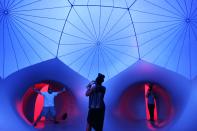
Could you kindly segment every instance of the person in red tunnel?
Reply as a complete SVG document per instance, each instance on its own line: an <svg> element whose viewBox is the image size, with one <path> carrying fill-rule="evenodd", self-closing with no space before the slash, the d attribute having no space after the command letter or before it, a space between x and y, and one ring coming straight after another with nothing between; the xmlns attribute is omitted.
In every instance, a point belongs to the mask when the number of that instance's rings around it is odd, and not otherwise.
<svg viewBox="0 0 197 131"><path fill-rule="evenodd" d="M151 83L149 83L149 88L147 93L146 96L148 100L148 108L150 116L150 121L154 122L154 113L155 103L154 105L155 96L152 89L153 88L153 84Z"/></svg>
<svg viewBox="0 0 197 131"><path fill-rule="evenodd" d="M86 96L89 96L89 109L87 119L87 124L86 131L91 131L92 127L93 128L97 131L102 131L103 129L104 118L105 112L105 108L104 97L106 90L106 89L102 84L104 81L105 76L104 75L99 73L95 81L90 82L87 86Z"/></svg>
<svg viewBox="0 0 197 131"><path fill-rule="evenodd" d="M48 88L48 92L41 92L35 88L33 86L33 90L44 97L44 103L43 108L41 112L41 113L37 119L34 123L33 126L35 127L40 120L42 116L45 116L46 117L49 112L51 116L52 115L54 122L54 123L58 123L57 119L56 118L56 112L55 108L54 99L57 95L65 91L65 88L62 89L62 91L56 92L53 91L52 87L51 87ZM50 86L50 84L48 85Z"/></svg>

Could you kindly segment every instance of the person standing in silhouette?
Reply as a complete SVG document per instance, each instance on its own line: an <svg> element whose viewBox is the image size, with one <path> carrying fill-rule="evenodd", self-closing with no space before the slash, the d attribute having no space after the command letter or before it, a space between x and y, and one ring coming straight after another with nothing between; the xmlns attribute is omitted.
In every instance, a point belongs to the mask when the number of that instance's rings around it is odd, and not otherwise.
<svg viewBox="0 0 197 131"><path fill-rule="evenodd" d="M96 131L103 131L103 127L105 112L105 108L104 97L106 90L106 89L102 84L104 81L105 76L103 74L99 73L95 81L90 82L87 86L86 96L90 97L89 98L89 109L87 119L87 124L86 131L91 131L93 127L95 130Z"/></svg>
<svg viewBox="0 0 197 131"><path fill-rule="evenodd" d="M148 91L146 95L146 96L148 100L148 108L150 116L150 121L152 121L153 123L154 119L154 112L155 106L154 99L155 101L155 96L152 89L153 88L153 84L151 83L150 82Z"/></svg>
<svg viewBox="0 0 197 131"><path fill-rule="evenodd" d="M48 92L41 92L35 88L33 87L32 89L36 92L44 97L44 103L43 108L41 112L41 113L37 119L34 123L33 126L35 127L40 120L42 116L45 116L46 117L49 112L51 116L52 115L54 122L54 123L58 123L57 119L56 118L56 113L54 101L56 96L61 93L65 91L65 88L62 89L62 91L56 92L53 91L52 86L51 88L49 83L49 85Z"/></svg>

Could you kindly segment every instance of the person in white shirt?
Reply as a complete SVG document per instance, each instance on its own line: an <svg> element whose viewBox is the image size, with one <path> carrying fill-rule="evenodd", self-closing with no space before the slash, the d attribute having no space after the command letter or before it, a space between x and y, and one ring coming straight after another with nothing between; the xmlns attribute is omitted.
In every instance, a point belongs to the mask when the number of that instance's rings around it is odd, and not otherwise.
<svg viewBox="0 0 197 131"><path fill-rule="evenodd" d="M146 95L146 96L148 100L148 108L150 116L150 121L154 121L154 113L155 103L154 102L155 96L152 90L153 86L152 82L151 84L150 82L148 91Z"/></svg>
<svg viewBox="0 0 197 131"><path fill-rule="evenodd" d="M61 93L65 91L65 88L63 88L63 90L58 92L54 92L52 88L50 87L48 88L48 92L41 92L37 89L33 87L33 90L44 97L44 103L43 108L41 113L37 119L34 123L33 126L36 126L37 124L40 120L42 116L45 116L46 117L49 112L51 116L52 115L54 122L54 123L58 123L57 119L56 118L56 113L54 101L56 96Z"/></svg>

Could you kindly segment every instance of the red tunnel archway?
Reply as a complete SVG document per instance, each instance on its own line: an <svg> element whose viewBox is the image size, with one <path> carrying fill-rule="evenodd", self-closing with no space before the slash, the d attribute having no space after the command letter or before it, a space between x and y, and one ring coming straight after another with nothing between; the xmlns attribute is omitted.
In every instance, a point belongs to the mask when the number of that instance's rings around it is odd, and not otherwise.
<svg viewBox="0 0 197 131"><path fill-rule="evenodd" d="M150 116L147 105L147 99L145 96L146 92L148 88L147 82L141 82L143 83L138 83L130 86L123 92L119 98L119 101L114 111L116 117L126 120L129 122L136 123L136 124L140 121L145 121L150 119ZM161 86L157 84L154 84L153 90L157 96L155 102L156 107L154 111L154 120L156 120L156 127L160 127L164 126L168 123L169 123L171 119L174 114L173 114L174 109L172 101L170 96L168 92Z"/></svg>
<svg viewBox="0 0 197 131"><path fill-rule="evenodd" d="M24 119L30 124L34 123L40 114L42 110L44 102L44 97L34 91L33 92L32 85L25 93L22 98L21 102L18 102L17 106L20 116ZM78 106L75 97L70 90L69 90L66 86L66 91L57 95L55 98L55 102L56 116L58 121L63 122L62 117L65 113L68 114L68 118L66 119L72 119L76 118L79 114ZM44 92L48 91L49 83L51 88L52 86L53 91L58 92L56 91L61 91L65 86L62 84L61 83L52 81L53 82L48 83L48 81L42 81L42 82L34 84L33 87L42 92ZM50 123L52 122L44 117L43 116L41 120L36 127L37 128L44 128L46 124Z"/></svg>

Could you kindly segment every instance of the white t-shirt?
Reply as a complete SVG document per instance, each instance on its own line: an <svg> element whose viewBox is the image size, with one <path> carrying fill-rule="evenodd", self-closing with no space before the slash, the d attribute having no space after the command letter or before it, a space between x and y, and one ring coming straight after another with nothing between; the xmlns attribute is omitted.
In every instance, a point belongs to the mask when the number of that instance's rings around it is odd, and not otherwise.
<svg viewBox="0 0 197 131"><path fill-rule="evenodd" d="M50 94L47 92L41 92L41 93L44 97L44 107L49 107L54 106L54 100L55 96L59 95L58 94L58 92L53 92Z"/></svg>

